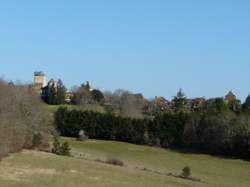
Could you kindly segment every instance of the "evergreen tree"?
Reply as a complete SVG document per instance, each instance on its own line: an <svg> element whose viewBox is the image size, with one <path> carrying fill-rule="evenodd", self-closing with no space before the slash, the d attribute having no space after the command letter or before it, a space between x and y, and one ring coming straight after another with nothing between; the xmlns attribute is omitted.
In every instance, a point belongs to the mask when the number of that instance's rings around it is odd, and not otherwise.
<svg viewBox="0 0 250 187"><path fill-rule="evenodd" d="M182 91L182 89L178 89L180 90L178 91L176 96L175 96L173 100L174 102L174 106L176 110L180 110L184 108L185 103L186 99L185 95Z"/></svg>
<svg viewBox="0 0 250 187"><path fill-rule="evenodd" d="M54 83L49 87L48 88L48 104L50 104L54 105L58 102L56 101L57 99L56 88Z"/></svg>
<svg viewBox="0 0 250 187"><path fill-rule="evenodd" d="M250 96L249 94L245 101L243 105L242 106L243 111L248 112L250 112Z"/></svg>
<svg viewBox="0 0 250 187"><path fill-rule="evenodd" d="M56 97L56 104L64 104L65 102L66 90L67 90L62 81L59 79L57 84Z"/></svg>
<svg viewBox="0 0 250 187"><path fill-rule="evenodd" d="M91 87L89 81L87 81L85 85L84 82L81 86L81 88L83 88L87 90L88 91L90 91Z"/></svg>

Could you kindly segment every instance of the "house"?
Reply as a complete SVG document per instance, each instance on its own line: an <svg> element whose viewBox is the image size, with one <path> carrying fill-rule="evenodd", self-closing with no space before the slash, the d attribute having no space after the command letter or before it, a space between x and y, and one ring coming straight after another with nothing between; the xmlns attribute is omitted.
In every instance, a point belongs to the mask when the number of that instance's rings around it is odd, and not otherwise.
<svg viewBox="0 0 250 187"><path fill-rule="evenodd" d="M229 102L232 101L236 100L237 99L235 94L231 91L229 91L227 95L225 97L225 101Z"/></svg>

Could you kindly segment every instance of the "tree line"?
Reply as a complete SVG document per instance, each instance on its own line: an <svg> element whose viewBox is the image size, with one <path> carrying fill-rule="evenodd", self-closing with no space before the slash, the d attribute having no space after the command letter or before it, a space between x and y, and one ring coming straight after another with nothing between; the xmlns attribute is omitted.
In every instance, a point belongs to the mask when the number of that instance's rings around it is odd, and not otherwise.
<svg viewBox="0 0 250 187"><path fill-rule="evenodd" d="M250 117L249 113L245 112L236 113L229 110L223 111L218 110L214 111L190 112L176 111L178 112L161 113L157 114L154 119L146 119L126 118L109 113L100 113L91 111L69 110L66 108L61 107L55 114L55 119L56 127L63 136L77 137L80 130L84 130L87 136L95 139L114 140L128 142L138 144L144 144L154 146L159 146L169 148L193 150L194 151L238 157L249 159L250 157Z"/></svg>
<svg viewBox="0 0 250 187"><path fill-rule="evenodd" d="M112 113L118 116L136 118L142 118L153 117L160 113L181 111L186 112L198 112L212 110L224 111L229 110L234 112L249 111L250 109L250 96L247 97L245 102L242 104L230 90L228 98L219 97L207 99L203 98L197 98L191 99L187 98L183 91L180 89L170 102L162 97L151 99L146 99L141 93L133 93L129 91L120 89L113 91L115 92L105 91L103 92L98 89L92 89L90 84L88 81L79 86L73 87L69 93L60 78L58 81L52 81L47 87L43 88L42 99L48 104L56 105L65 104L71 104L77 106L83 110L87 110Z"/></svg>

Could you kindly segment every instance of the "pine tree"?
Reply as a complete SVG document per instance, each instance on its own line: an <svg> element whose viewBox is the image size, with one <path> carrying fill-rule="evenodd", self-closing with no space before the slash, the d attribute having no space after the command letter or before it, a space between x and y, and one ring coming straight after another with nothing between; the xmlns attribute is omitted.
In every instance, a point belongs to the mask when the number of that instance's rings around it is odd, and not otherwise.
<svg viewBox="0 0 250 187"><path fill-rule="evenodd" d="M174 100L174 105L176 110L180 110L184 108L186 98L184 92L183 94L182 89L178 89L180 90L178 91L176 96L174 97L173 102Z"/></svg>
<svg viewBox="0 0 250 187"><path fill-rule="evenodd" d="M58 102L56 101L57 99L56 94L57 96L56 92L56 88L54 82L48 89L48 104L50 104L54 105Z"/></svg>
<svg viewBox="0 0 250 187"><path fill-rule="evenodd" d="M67 90L62 81L59 79L57 84L56 97L56 104L64 104L65 102L66 90Z"/></svg>

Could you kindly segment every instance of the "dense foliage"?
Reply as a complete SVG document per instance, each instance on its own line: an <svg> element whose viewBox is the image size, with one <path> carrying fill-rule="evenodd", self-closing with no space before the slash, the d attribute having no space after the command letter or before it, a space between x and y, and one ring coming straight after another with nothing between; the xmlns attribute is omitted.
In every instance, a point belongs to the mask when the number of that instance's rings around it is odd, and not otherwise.
<svg viewBox="0 0 250 187"><path fill-rule="evenodd" d="M60 79L56 82L51 82L51 84L48 84L46 87L42 88L43 92L41 96L42 100L48 104L53 105L65 104L66 94L67 89L66 88L61 80Z"/></svg>
<svg viewBox="0 0 250 187"><path fill-rule="evenodd" d="M124 118L108 113L100 113L89 111L68 110L65 108L59 108L55 115L55 121L58 129L63 136L77 137L80 130L83 129L90 138L122 141L139 144L144 144L175 148L183 148L215 154L221 154L230 156L234 156L246 158L250 158L250 115L246 113L236 113L229 111L217 112L219 111L195 112L175 112L159 114L152 120L146 119L140 119Z"/></svg>

